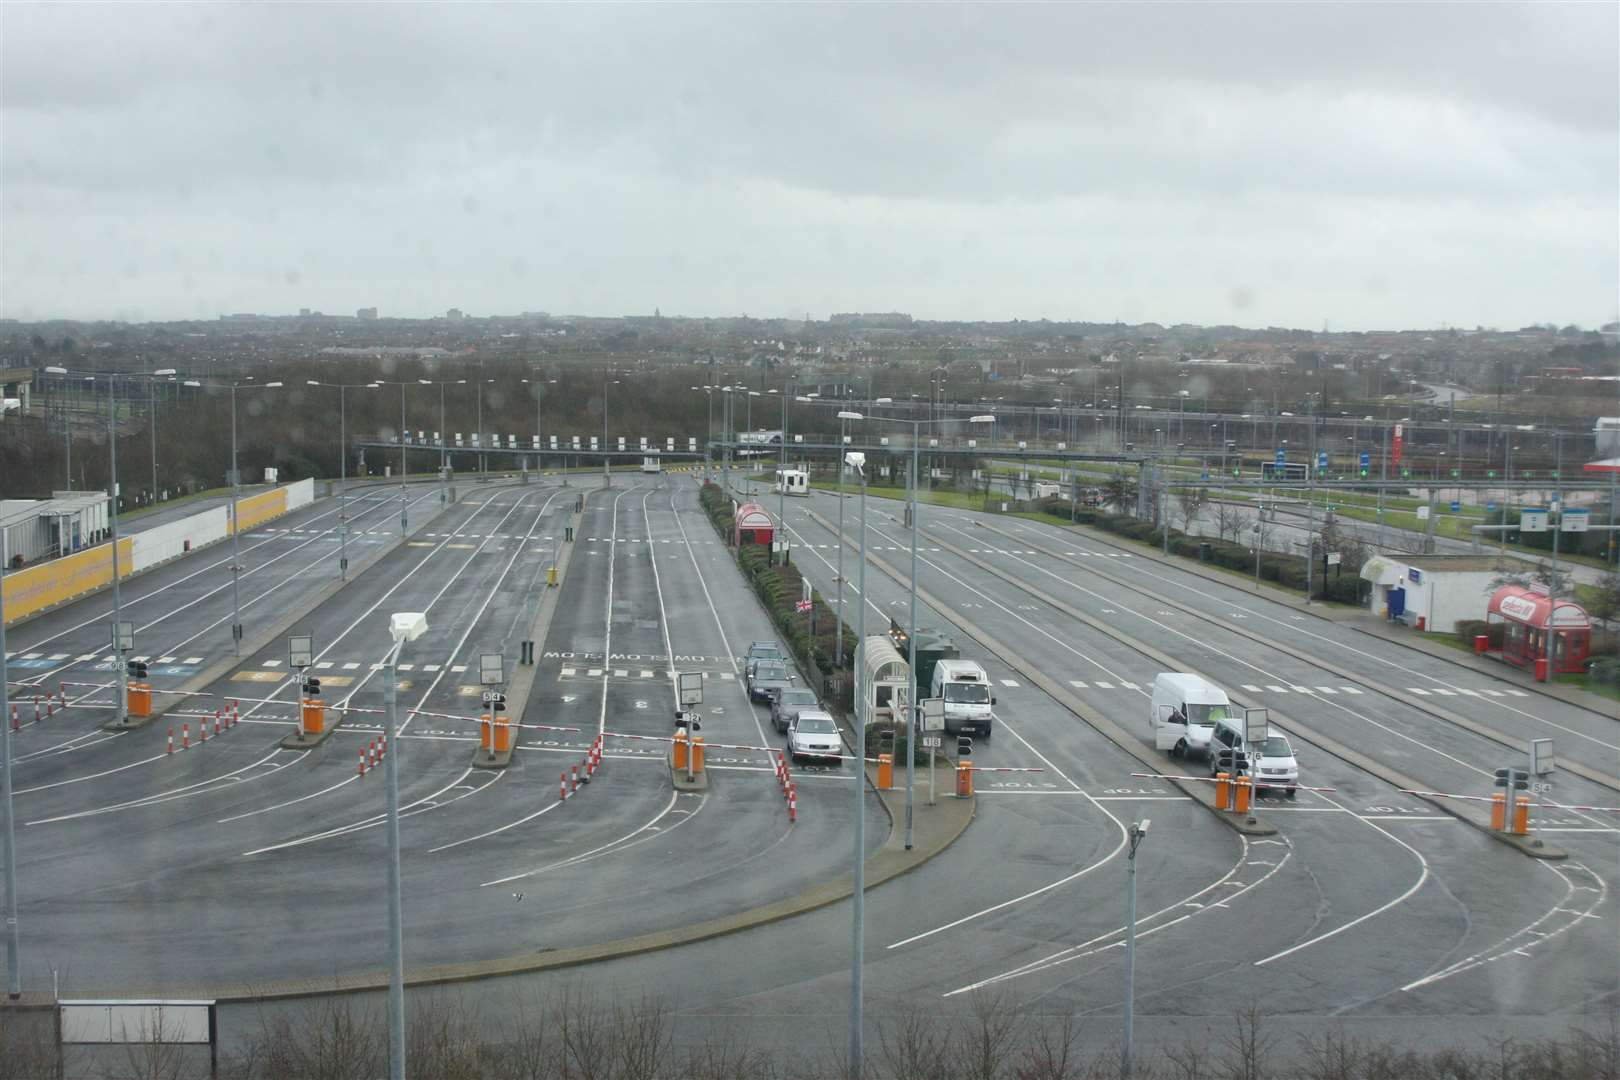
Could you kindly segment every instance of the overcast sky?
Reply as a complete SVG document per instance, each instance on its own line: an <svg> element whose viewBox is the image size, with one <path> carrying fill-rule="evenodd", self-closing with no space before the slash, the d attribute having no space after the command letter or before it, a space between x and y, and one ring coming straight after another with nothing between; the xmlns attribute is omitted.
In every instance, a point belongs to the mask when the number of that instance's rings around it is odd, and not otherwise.
<svg viewBox="0 0 1620 1080"><path fill-rule="evenodd" d="M899 310L925 318L1141 320L1349 329L1605 322L1620 308L1620 25L1617 4L878 5L35 5L3 5L2 311L12 318L212 319L225 312L380 309L383 316L514 313L760 315Z"/></svg>

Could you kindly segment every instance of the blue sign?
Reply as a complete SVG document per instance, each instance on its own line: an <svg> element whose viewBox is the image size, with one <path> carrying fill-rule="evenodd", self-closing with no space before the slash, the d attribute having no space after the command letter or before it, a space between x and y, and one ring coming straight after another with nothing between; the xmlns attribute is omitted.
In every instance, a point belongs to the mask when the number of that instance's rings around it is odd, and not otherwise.
<svg viewBox="0 0 1620 1080"><path fill-rule="evenodd" d="M1317 458L1317 469L1324 472L1328 467L1328 455L1326 450L1318 451Z"/></svg>
<svg viewBox="0 0 1620 1080"><path fill-rule="evenodd" d="M1459 500L1453 500L1450 504L1450 508L1451 512L1456 513L1460 511L1461 505Z"/></svg>
<svg viewBox="0 0 1620 1080"><path fill-rule="evenodd" d="M1422 580L1422 575L1420 570L1415 567L1408 567L1408 574L1409 580L1414 583L1421 584Z"/></svg>
<svg viewBox="0 0 1620 1080"><path fill-rule="evenodd" d="M1210 474L1208 470L1204 469L1201 475L1201 480L1205 482L1210 481Z"/></svg>
<svg viewBox="0 0 1620 1080"><path fill-rule="evenodd" d="M1362 451L1359 458L1360 467L1364 469L1370 467L1370 452Z"/></svg>
<svg viewBox="0 0 1620 1080"><path fill-rule="evenodd" d="M1486 506L1487 512L1494 512L1497 508L1497 503L1493 500L1488 500Z"/></svg>
<svg viewBox="0 0 1620 1080"><path fill-rule="evenodd" d="M1286 461L1286 449L1280 447L1275 450L1275 461L1277 465L1283 465Z"/></svg>

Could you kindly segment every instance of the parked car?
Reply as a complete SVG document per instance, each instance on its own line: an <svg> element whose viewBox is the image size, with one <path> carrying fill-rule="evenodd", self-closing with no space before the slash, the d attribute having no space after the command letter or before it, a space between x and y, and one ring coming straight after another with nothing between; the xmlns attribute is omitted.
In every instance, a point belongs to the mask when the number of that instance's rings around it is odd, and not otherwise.
<svg viewBox="0 0 1620 1080"><path fill-rule="evenodd" d="M793 678L786 663L779 660L762 659L755 660L745 679L750 699L761 702L769 702L776 693L791 687Z"/></svg>
<svg viewBox="0 0 1620 1080"><path fill-rule="evenodd" d="M819 703L814 692L808 688L795 688L784 689L771 703L771 718L778 732L785 734L794 718L803 710L819 708Z"/></svg>
<svg viewBox="0 0 1620 1080"><path fill-rule="evenodd" d="M796 763L808 759L841 759L843 748L837 723L829 713L818 709L806 709L799 712L788 728L787 739L789 757Z"/></svg>

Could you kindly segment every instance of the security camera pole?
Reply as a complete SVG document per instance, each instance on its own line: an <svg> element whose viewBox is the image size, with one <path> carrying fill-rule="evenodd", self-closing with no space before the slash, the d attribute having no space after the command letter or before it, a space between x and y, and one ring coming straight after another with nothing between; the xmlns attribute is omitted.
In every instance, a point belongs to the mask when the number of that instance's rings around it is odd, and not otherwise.
<svg viewBox="0 0 1620 1080"><path fill-rule="evenodd" d="M419 611L392 614L390 628L394 643L385 662L385 707L388 739L385 753L388 856L388 874L390 975L388 1000L390 1050L390 1080L405 1080L405 1021L403 976L402 897L399 825L397 679L398 656L403 645L420 637L428 629L425 614Z"/></svg>
<svg viewBox="0 0 1620 1080"><path fill-rule="evenodd" d="M864 1063L863 1030L864 890L865 886L864 863L865 831L864 806L866 773L864 723L859 723L860 730L853 732L853 757L855 800L855 820L853 866L851 991L848 1072L851 1080L861 1080ZM864 654L861 650L865 640L866 578L866 476L864 472L865 454L860 452L846 452L843 460L859 474L861 482L860 518L861 522L861 550L858 588L859 600L857 663ZM839 419L860 419L862 414L840 411ZM861 715L857 706L857 722Z"/></svg>
<svg viewBox="0 0 1620 1080"><path fill-rule="evenodd" d="M3 590L0 590L0 800L4 810L3 851L3 883L5 894L4 914L7 966L7 996L14 1001L21 996L17 882L16 877L15 838L11 775L11 738L7 692L8 669L5 659L4 607ZM5 531L0 528L0 568L6 563Z"/></svg>
<svg viewBox="0 0 1620 1080"><path fill-rule="evenodd" d="M1122 1080L1132 1080L1132 1056L1134 989L1134 960L1136 933L1136 859L1138 847L1147 834L1151 819L1144 819L1139 822L1133 822L1128 831L1129 844L1128 859L1128 921L1124 1008L1124 1032L1121 1071Z"/></svg>

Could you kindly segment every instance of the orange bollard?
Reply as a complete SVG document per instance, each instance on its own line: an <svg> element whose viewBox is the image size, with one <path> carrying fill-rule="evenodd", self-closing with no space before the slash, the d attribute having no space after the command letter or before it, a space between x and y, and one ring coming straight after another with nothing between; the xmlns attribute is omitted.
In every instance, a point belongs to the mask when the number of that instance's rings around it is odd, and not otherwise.
<svg viewBox="0 0 1620 1080"><path fill-rule="evenodd" d="M683 731L678 731L674 737L673 744L673 769L685 769L687 765L688 748L687 737Z"/></svg>
<svg viewBox="0 0 1620 1080"><path fill-rule="evenodd" d="M510 753L512 749L512 724L502 716L493 721L493 748L496 753Z"/></svg>
<svg viewBox="0 0 1620 1080"><path fill-rule="evenodd" d="M691 750L692 754L692 770L695 775L704 771L704 738L701 734L692 738Z"/></svg>
<svg viewBox="0 0 1620 1080"><path fill-rule="evenodd" d="M893 786L893 754L878 754L877 788L881 790L890 790Z"/></svg>
<svg viewBox="0 0 1620 1080"><path fill-rule="evenodd" d="M480 743L482 750L491 751L494 744L493 735L493 727L490 713L483 713L480 717Z"/></svg>
<svg viewBox="0 0 1620 1080"><path fill-rule="evenodd" d="M306 736L321 735L324 730L324 707L319 701L307 698L302 700L301 717L301 731Z"/></svg>
<svg viewBox="0 0 1620 1080"><path fill-rule="evenodd" d="M1491 828L1496 831L1506 831L1506 795L1502 792L1494 792L1491 797Z"/></svg>
<svg viewBox="0 0 1620 1080"><path fill-rule="evenodd" d="M956 793L958 798L965 798L974 796L973 767L968 763L959 761L956 767L957 788Z"/></svg>
<svg viewBox="0 0 1620 1080"><path fill-rule="evenodd" d="M133 683L128 685L127 698L127 709L130 716L141 718L149 717L151 713L151 700L152 696L149 684Z"/></svg>
<svg viewBox="0 0 1620 1080"><path fill-rule="evenodd" d="M1528 796L1518 795L1515 800L1515 808L1512 833L1523 836L1528 834L1529 805L1530 801Z"/></svg>
<svg viewBox="0 0 1620 1080"><path fill-rule="evenodd" d="M1218 772L1216 780L1215 809L1220 810L1230 810L1232 805L1232 796L1230 780L1230 774Z"/></svg>
<svg viewBox="0 0 1620 1080"><path fill-rule="evenodd" d="M1250 810L1252 789L1252 781L1245 777L1238 777L1235 782L1235 804L1233 808L1234 812L1247 814Z"/></svg>

